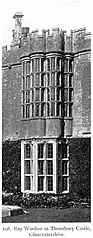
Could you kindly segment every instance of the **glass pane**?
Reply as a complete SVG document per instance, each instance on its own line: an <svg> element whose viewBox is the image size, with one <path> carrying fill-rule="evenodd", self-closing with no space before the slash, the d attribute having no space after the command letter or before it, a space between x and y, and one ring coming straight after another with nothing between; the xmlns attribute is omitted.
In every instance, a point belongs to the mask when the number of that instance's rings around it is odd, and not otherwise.
<svg viewBox="0 0 93 238"><path fill-rule="evenodd" d="M62 191L67 191L67 177L62 177Z"/></svg>
<svg viewBox="0 0 93 238"><path fill-rule="evenodd" d="M26 118L29 118L30 116L30 105L26 105Z"/></svg>
<svg viewBox="0 0 93 238"><path fill-rule="evenodd" d="M26 78L26 89L30 89L30 77L28 75Z"/></svg>
<svg viewBox="0 0 93 238"><path fill-rule="evenodd" d="M23 75L25 75L25 62L23 62Z"/></svg>
<svg viewBox="0 0 93 238"><path fill-rule="evenodd" d="M50 59L47 59L47 69L49 72L50 68Z"/></svg>
<svg viewBox="0 0 93 238"><path fill-rule="evenodd" d="M47 170L47 175L53 175L53 161L47 161L46 172Z"/></svg>
<svg viewBox="0 0 93 238"><path fill-rule="evenodd" d="M51 70L55 70L55 58L53 56L51 59Z"/></svg>
<svg viewBox="0 0 93 238"><path fill-rule="evenodd" d="M72 97L73 93L71 89L69 92L69 101L71 102L72 101Z"/></svg>
<svg viewBox="0 0 93 238"><path fill-rule="evenodd" d="M38 158L43 158L43 154L44 144L38 144Z"/></svg>
<svg viewBox="0 0 93 238"><path fill-rule="evenodd" d="M57 73L57 86L61 86L61 73Z"/></svg>
<svg viewBox="0 0 93 238"><path fill-rule="evenodd" d="M30 174L30 161L29 160L25 160L24 163L24 173L26 174Z"/></svg>
<svg viewBox="0 0 93 238"><path fill-rule="evenodd" d="M43 169L44 161L38 161L38 173L39 175L43 175Z"/></svg>
<svg viewBox="0 0 93 238"><path fill-rule="evenodd" d="M68 89L65 89L64 92L64 101L68 101Z"/></svg>
<svg viewBox="0 0 93 238"><path fill-rule="evenodd" d="M72 117L72 104L70 104L69 107L69 117Z"/></svg>
<svg viewBox="0 0 93 238"><path fill-rule="evenodd" d="M43 191L43 186L44 178L42 177L38 177L38 191Z"/></svg>
<svg viewBox="0 0 93 238"><path fill-rule="evenodd" d="M58 160L58 174L61 175L61 160Z"/></svg>
<svg viewBox="0 0 93 238"><path fill-rule="evenodd" d="M23 89L25 89L25 77L23 77Z"/></svg>
<svg viewBox="0 0 93 238"><path fill-rule="evenodd" d="M30 176L25 176L24 179L24 189L26 190L30 190Z"/></svg>
<svg viewBox="0 0 93 238"><path fill-rule="evenodd" d="M35 86L39 86L39 82L40 84L39 79L39 74L36 74L35 77Z"/></svg>
<svg viewBox="0 0 93 238"><path fill-rule="evenodd" d="M72 87L72 76L70 74L69 79L69 87Z"/></svg>
<svg viewBox="0 0 93 238"><path fill-rule="evenodd" d="M53 191L53 177L51 176L52 177L47 177L47 190L49 191Z"/></svg>
<svg viewBox="0 0 93 238"><path fill-rule="evenodd" d="M30 103L30 91L26 91L26 103Z"/></svg>
<svg viewBox="0 0 93 238"><path fill-rule="evenodd" d="M51 88L51 100L55 100L55 88Z"/></svg>
<svg viewBox="0 0 93 238"><path fill-rule="evenodd" d="M22 103L25 103L25 91L23 91L23 98Z"/></svg>
<svg viewBox="0 0 93 238"><path fill-rule="evenodd" d="M31 152L31 147L29 143L24 145L24 150L25 158L30 158Z"/></svg>
<svg viewBox="0 0 93 238"><path fill-rule="evenodd" d="M64 116L67 117L68 107L68 105L66 104L64 104Z"/></svg>
<svg viewBox="0 0 93 238"><path fill-rule="evenodd" d="M67 158L67 144L63 144L63 157L66 158Z"/></svg>
<svg viewBox="0 0 93 238"><path fill-rule="evenodd" d="M67 164L68 162L63 160L62 163L62 173L63 175L67 175Z"/></svg>
<svg viewBox="0 0 93 238"><path fill-rule="evenodd" d="M35 116L39 116L39 104L35 104Z"/></svg>
<svg viewBox="0 0 93 238"><path fill-rule="evenodd" d="M22 109L22 115L24 119L25 117L25 106L23 104Z"/></svg>
<svg viewBox="0 0 93 238"><path fill-rule="evenodd" d="M61 59L59 58L57 58L57 70L61 70Z"/></svg>
<svg viewBox="0 0 93 238"><path fill-rule="evenodd" d="M30 62L28 62L30 61L26 62L26 74L30 74Z"/></svg>
<svg viewBox="0 0 93 238"><path fill-rule="evenodd" d="M64 80L64 87L68 87L68 77L69 76L65 75Z"/></svg>
<svg viewBox="0 0 93 238"><path fill-rule="evenodd" d="M51 116L55 116L55 103L51 103Z"/></svg>
<svg viewBox="0 0 93 238"><path fill-rule="evenodd" d="M40 92L39 88L36 88L35 91L35 101L39 101L39 96Z"/></svg>
<svg viewBox="0 0 93 238"><path fill-rule="evenodd" d="M52 143L48 143L46 146L46 157L49 158L53 158L53 144Z"/></svg>
<svg viewBox="0 0 93 238"><path fill-rule="evenodd" d="M57 116L62 116L62 107L61 103L57 103Z"/></svg>
<svg viewBox="0 0 93 238"><path fill-rule="evenodd" d="M55 86L55 73L52 73L51 76L51 86Z"/></svg>

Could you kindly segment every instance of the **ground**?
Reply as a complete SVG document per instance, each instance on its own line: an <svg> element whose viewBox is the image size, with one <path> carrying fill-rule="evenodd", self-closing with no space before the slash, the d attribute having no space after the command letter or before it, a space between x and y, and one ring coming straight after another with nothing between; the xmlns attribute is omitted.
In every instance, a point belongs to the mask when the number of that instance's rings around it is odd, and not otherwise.
<svg viewBox="0 0 93 238"><path fill-rule="evenodd" d="M69 208L65 209L49 208L33 208L28 210L30 211L28 212L30 213L21 215L8 217L3 218L2 222L5 223L23 223L40 222L90 222L91 220L91 212L89 208Z"/></svg>

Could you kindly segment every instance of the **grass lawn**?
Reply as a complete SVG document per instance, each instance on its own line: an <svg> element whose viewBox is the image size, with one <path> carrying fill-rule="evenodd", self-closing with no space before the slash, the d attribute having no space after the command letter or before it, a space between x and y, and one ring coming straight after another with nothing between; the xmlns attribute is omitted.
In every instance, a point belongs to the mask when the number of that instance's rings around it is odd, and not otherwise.
<svg viewBox="0 0 93 238"><path fill-rule="evenodd" d="M91 210L88 208L69 208L65 209L47 208L32 208L34 209L29 209L29 214L24 214L16 216L6 217L5 216L2 220L3 223L25 223L38 222L42 223L40 222L90 222L91 220Z"/></svg>

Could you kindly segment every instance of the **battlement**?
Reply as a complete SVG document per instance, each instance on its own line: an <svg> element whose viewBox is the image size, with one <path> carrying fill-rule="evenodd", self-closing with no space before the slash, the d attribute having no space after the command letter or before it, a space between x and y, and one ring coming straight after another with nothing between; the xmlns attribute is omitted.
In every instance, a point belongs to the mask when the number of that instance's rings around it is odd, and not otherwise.
<svg viewBox="0 0 93 238"><path fill-rule="evenodd" d="M91 48L91 33L86 32L86 27L71 31L69 36L67 32L59 28L43 29L41 32L36 29L36 30L30 32L29 27L22 27L22 20L23 14L21 13L17 13L14 15L15 23L15 28L13 31L13 38L12 42L10 46L10 51L8 51L7 46L3 46L2 50L3 54L4 64L9 61L10 63L15 57L15 62L17 62L23 54L24 55L41 52L44 53L54 52L71 53L77 53L81 51L88 50Z"/></svg>

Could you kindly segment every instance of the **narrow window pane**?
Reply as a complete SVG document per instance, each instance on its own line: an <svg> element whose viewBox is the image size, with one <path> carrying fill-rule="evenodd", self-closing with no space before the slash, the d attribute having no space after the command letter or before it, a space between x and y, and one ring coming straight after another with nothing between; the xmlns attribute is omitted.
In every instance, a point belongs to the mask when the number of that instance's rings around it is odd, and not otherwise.
<svg viewBox="0 0 93 238"><path fill-rule="evenodd" d="M66 158L67 158L67 144L63 144L63 157Z"/></svg>
<svg viewBox="0 0 93 238"><path fill-rule="evenodd" d="M36 88L35 91L35 101L39 101L39 96L40 92L39 88Z"/></svg>
<svg viewBox="0 0 93 238"><path fill-rule="evenodd" d="M25 117L25 106L23 104L22 109L22 115L24 119Z"/></svg>
<svg viewBox="0 0 93 238"><path fill-rule="evenodd" d="M30 116L30 105L26 105L26 118L29 118Z"/></svg>
<svg viewBox="0 0 93 238"><path fill-rule="evenodd" d="M26 78L26 89L30 89L30 77L28 75Z"/></svg>
<svg viewBox="0 0 93 238"><path fill-rule="evenodd" d="M30 74L30 62L28 62L30 61L26 62L26 74Z"/></svg>
<svg viewBox="0 0 93 238"><path fill-rule="evenodd" d="M25 89L25 77L23 77L23 89Z"/></svg>
<svg viewBox="0 0 93 238"><path fill-rule="evenodd" d="M32 72L34 72L34 59L32 59Z"/></svg>
<svg viewBox="0 0 93 238"><path fill-rule="evenodd" d="M46 75L44 73L41 77L41 86L45 86L46 84Z"/></svg>
<svg viewBox="0 0 93 238"><path fill-rule="evenodd" d="M49 104L48 102L46 105L46 111L48 113L46 113L48 117L50 113L50 109Z"/></svg>
<svg viewBox="0 0 93 238"><path fill-rule="evenodd" d="M68 101L68 89L65 89L64 92L64 101Z"/></svg>
<svg viewBox="0 0 93 238"><path fill-rule="evenodd" d="M69 90L69 100L71 103L73 96L72 98L73 93L72 90Z"/></svg>
<svg viewBox="0 0 93 238"><path fill-rule="evenodd" d="M39 86L39 82L40 84L39 79L39 74L36 74L35 77L35 86Z"/></svg>
<svg viewBox="0 0 93 238"><path fill-rule="evenodd" d="M47 177L47 190L49 191L53 191L53 177L51 176L52 177Z"/></svg>
<svg viewBox="0 0 93 238"><path fill-rule="evenodd" d="M67 117L68 113L68 105L66 104L64 104L64 116Z"/></svg>
<svg viewBox="0 0 93 238"><path fill-rule="evenodd" d="M63 160L62 163L62 175L67 175L67 164L68 162Z"/></svg>
<svg viewBox="0 0 93 238"><path fill-rule="evenodd" d="M35 116L39 116L39 104L35 104Z"/></svg>
<svg viewBox="0 0 93 238"><path fill-rule="evenodd" d="M53 56L51 59L51 70L55 70L55 58Z"/></svg>
<svg viewBox="0 0 93 238"><path fill-rule="evenodd" d="M26 190L30 190L30 176L25 176L24 179L24 189Z"/></svg>
<svg viewBox="0 0 93 238"><path fill-rule="evenodd" d="M55 86L55 73L52 73L51 76L51 86Z"/></svg>
<svg viewBox="0 0 93 238"><path fill-rule="evenodd" d="M46 146L46 157L49 158L53 158L53 144L52 143L48 143Z"/></svg>
<svg viewBox="0 0 93 238"><path fill-rule="evenodd" d="M43 175L43 171L44 161L38 161L38 175Z"/></svg>
<svg viewBox="0 0 93 238"><path fill-rule="evenodd" d="M34 105L32 103L30 106L30 114L32 118L34 115Z"/></svg>
<svg viewBox="0 0 93 238"><path fill-rule="evenodd" d="M69 76L65 75L64 80L64 87L68 87L68 77Z"/></svg>
<svg viewBox="0 0 93 238"><path fill-rule="evenodd" d="M41 59L37 58L35 60L35 72L41 71L40 70L40 60Z"/></svg>
<svg viewBox="0 0 93 238"><path fill-rule="evenodd" d="M26 91L26 103L30 103L30 91Z"/></svg>
<svg viewBox="0 0 93 238"><path fill-rule="evenodd" d="M57 116L62 116L62 104L61 103L57 103Z"/></svg>
<svg viewBox="0 0 93 238"><path fill-rule="evenodd" d="M38 179L38 191L43 191L43 187L45 186L43 186L44 180L44 178L39 176Z"/></svg>
<svg viewBox="0 0 93 238"><path fill-rule="evenodd" d="M65 64L64 71L67 72L68 72L68 60L65 60Z"/></svg>
<svg viewBox="0 0 93 238"><path fill-rule="evenodd" d="M31 78L31 87L34 87L34 75L32 73Z"/></svg>
<svg viewBox="0 0 93 238"><path fill-rule="evenodd" d="M23 91L23 98L22 102L25 103L25 91Z"/></svg>
<svg viewBox="0 0 93 238"><path fill-rule="evenodd" d="M61 160L58 160L58 164L57 171L58 169L58 174L61 175Z"/></svg>
<svg viewBox="0 0 93 238"><path fill-rule="evenodd" d="M62 182L61 178L63 177L59 176L58 177L58 192L62 192Z"/></svg>
<svg viewBox="0 0 93 238"><path fill-rule="evenodd" d="M72 104L69 104L69 117L72 117Z"/></svg>
<svg viewBox="0 0 93 238"><path fill-rule="evenodd" d="M24 152L25 158L30 158L31 156L31 147L29 143L25 145L24 146Z"/></svg>
<svg viewBox="0 0 93 238"><path fill-rule="evenodd" d="M25 62L23 62L23 75L25 75Z"/></svg>
<svg viewBox="0 0 93 238"><path fill-rule="evenodd" d="M57 100L60 101L61 101L61 88L58 88L57 91Z"/></svg>
<svg viewBox="0 0 93 238"><path fill-rule="evenodd" d="M57 86L61 86L61 73L57 73Z"/></svg>
<svg viewBox="0 0 93 238"><path fill-rule="evenodd" d="M69 63L69 72L72 72L72 60L70 60Z"/></svg>
<svg viewBox="0 0 93 238"><path fill-rule="evenodd" d="M55 98L55 88L51 88L51 100L53 100L54 102Z"/></svg>
<svg viewBox="0 0 93 238"><path fill-rule="evenodd" d="M30 174L30 161L29 160L25 160L24 163L24 173L26 174Z"/></svg>
<svg viewBox="0 0 93 238"><path fill-rule="evenodd" d="M62 177L62 191L67 191L67 177Z"/></svg>
<svg viewBox="0 0 93 238"><path fill-rule="evenodd" d="M41 105L41 116L46 116L46 105L47 104L43 103Z"/></svg>
<svg viewBox="0 0 93 238"><path fill-rule="evenodd" d="M70 75L69 78L69 87L72 87L72 75Z"/></svg>
<svg viewBox="0 0 93 238"><path fill-rule="evenodd" d="M50 59L47 59L47 70L50 71Z"/></svg>
<svg viewBox="0 0 93 238"><path fill-rule="evenodd" d="M50 76L48 72L46 75L46 86L50 86Z"/></svg>
<svg viewBox="0 0 93 238"><path fill-rule="evenodd" d="M57 70L61 70L61 59L59 58L57 58Z"/></svg>
<svg viewBox="0 0 93 238"><path fill-rule="evenodd" d="M47 175L53 175L53 161L47 161L47 168L46 166L47 171Z"/></svg>
<svg viewBox="0 0 93 238"><path fill-rule="evenodd" d="M33 174L33 160L31 160L30 163L30 174Z"/></svg>
<svg viewBox="0 0 93 238"><path fill-rule="evenodd" d="M42 144L38 144L38 158L43 158L43 154L44 144L40 143Z"/></svg>
<svg viewBox="0 0 93 238"><path fill-rule="evenodd" d="M52 102L51 105L51 116L55 116L55 103Z"/></svg>

